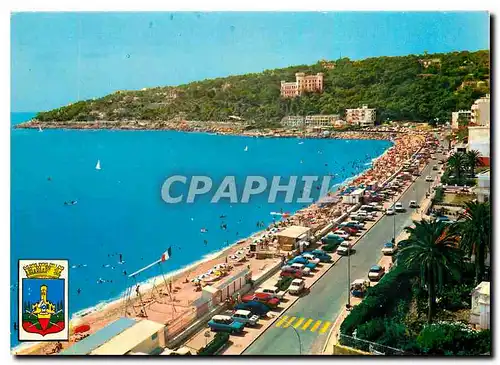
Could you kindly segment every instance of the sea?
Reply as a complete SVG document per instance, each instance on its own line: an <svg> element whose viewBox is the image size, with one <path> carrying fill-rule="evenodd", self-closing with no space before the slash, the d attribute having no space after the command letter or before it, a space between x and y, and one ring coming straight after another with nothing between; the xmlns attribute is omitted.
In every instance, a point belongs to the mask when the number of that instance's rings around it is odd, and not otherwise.
<svg viewBox="0 0 500 365"><path fill-rule="evenodd" d="M170 247L172 257L162 265L164 273L171 273L213 256L222 249L259 230L258 223L270 224L281 217L272 212L295 212L306 205L297 202L285 203L285 193L279 193L275 203L269 203L267 194L254 195L247 204L221 199L217 204L210 201L225 176L234 176L239 197L247 176L263 176L270 182L273 176L280 176L282 185L292 176L331 176L330 188L334 190L353 177L370 167L372 160L382 154L393 144L389 141L282 138L260 138L163 131L57 130L11 129L11 331L11 347L19 345L13 323L17 321L17 271L18 259L69 259L69 306L70 316L118 298L134 284L127 275L157 260ZM189 182L191 176L207 176L213 180L213 189L192 203L186 203L187 187L181 204L168 204L162 199L161 190L166 178L176 175L186 176ZM32 118L35 113L11 113L11 126ZM161 274L156 267L142 272L137 280L145 281ZM320 185L314 184L312 194L318 191ZM101 169L95 169L99 160Z"/></svg>

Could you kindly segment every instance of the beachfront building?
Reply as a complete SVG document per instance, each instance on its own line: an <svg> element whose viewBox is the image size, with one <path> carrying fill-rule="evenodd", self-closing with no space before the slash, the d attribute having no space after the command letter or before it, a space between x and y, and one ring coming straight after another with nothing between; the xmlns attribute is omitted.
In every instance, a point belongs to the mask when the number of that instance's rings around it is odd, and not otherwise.
<svg viewBox="0 0 500 365"><path fill-rule="evenodd" d="M282 231L277 233L279 248L283 251L292 251L299 248L299 242L306 242L310 239L311 235L311 229L307 227L299 226L290 226Z"/></svg>
<svg viewBox="0 0 500 365"><path fill-rule="evenodd" d="M352 109L346 109L346 120L348 124L353 124L363 126L363 127L374 126L376 118L376 109L372 108L368 108L368 105L364 105L360 108Z"/></svg>
<svg viewBox="0 0 500 365"><path fill-rule="evenodd" d="M475 101L471 108L471 123L475 125L482 126L489 126L490 122L490 96L488 93L487 95Z"/></svg>
<svg viewBox="0 0 500 365"><path fill-rule="evenodd" d="M281 121L281 123L283 127L292 128L303 128L304 126L304 117L302 116L285 116Z"/></svg>
<svg viewBox="0 0 500 365"><path fill-rule="evenodd" d="M468 110L460 110L456 112L452 112L452 120L451 125L452 129L456 129L455 130L459 128L459 121L463 121L466 126L470 124L472 117L472 111Z"/></svg>
<svg viewBox="0 0 500 365"><path fill-rule="evenodd" d="M490 126L470 126L468 129L468 144L467 151L476 150L480 152L480 155L482 164L488 166L490 163Z"/></svg>
<svg viewBox="0 0 500 365"><path fill-rule="evenodd" d="M296 78L296 82L291 82L281 81L281 96L285 98L292 98L301 95L305 92L316 92L323 93L323 83L324 73L318 73L315 75L308 75L306 76L304 72L300 72L295 74Z"/></svg>
<svg viewBox="0 0 500 365"><path fill-rule="evenodd" d="M490 282L483 281L472 291L471 298L471 308L470 323L476 326L477 329L490 329Z"/></svg>
<svg viewBox="0 0 500 365"><path fill-rule="evenodd" d="M477 179L477 187L475 188L475 192L477 195L477 200L481 203L486 202L490 200L490 172L489 170L482 173L478 174Z"/></svg>
<svg viewBox="0 0 500 365"><path fill-rule="evenodd" d="M283 118L281 122L282 126L289 128L300 128L329 127L333 127L335 122L341 117L338 115L309 115L304 117L302 116L287 116Z"/></svg>

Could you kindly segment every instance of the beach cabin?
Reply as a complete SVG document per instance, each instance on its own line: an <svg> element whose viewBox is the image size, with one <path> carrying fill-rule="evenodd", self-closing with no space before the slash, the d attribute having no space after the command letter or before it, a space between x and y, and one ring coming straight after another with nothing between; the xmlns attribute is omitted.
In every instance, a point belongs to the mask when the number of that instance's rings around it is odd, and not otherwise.
<svg viewBox="0 0 500 365"><path fill-rule="evenodd" d="M472 302L470 319L470 323L476 326L476 328L483 329L490 329L490 282L483 281L473 290L471 295Z"/></svg>
<svg viewBox="0 0 500 365"><path fill-rule="evenodd" d="M208 310L211 309L215 306L224 301L243 289L245 289L245 285L252 279L252 271L248 268L246 268L225 278L225 280L218 283L217 284L207 285L202 288L202 296L199 301L201 303L210 303Z"/></svg>
<svg viewBox="0 0 500 365"><path fill-rule="evenodd" d="M284 251L292 251L299 248L299 241L309 241L311 237L311 229L307 227L299 226L291 226L278 233L277 233L279 248Z"/></svg>
<svg viewBox="0 0 500 365"><path fill-rule="evenodd" d="M357 204L361 203L366 189L364 188L359 188L347 194L342 196L343 202L343 203L348 204Z"/></svg>

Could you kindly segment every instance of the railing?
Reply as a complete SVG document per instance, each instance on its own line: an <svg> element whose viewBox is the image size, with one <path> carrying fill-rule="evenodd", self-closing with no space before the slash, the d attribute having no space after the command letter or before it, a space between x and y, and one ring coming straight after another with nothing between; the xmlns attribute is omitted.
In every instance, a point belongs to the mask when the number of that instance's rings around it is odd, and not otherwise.
<svg viewBox="0 0 500 365"><path fill-rule="evenodd" d="M378 344L374 342L369 341L342 334L339 334L339 343L342 345L360 350L362 351L369 352L374 355L383 355L392 356L397 355L401 356L413 354L406 352L402 350L387 346Z"/></svg>

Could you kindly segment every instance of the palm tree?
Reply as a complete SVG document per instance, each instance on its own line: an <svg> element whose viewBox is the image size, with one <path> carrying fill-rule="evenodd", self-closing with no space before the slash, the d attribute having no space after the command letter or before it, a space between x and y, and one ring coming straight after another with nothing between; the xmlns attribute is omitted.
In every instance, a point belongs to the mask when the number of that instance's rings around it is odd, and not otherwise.
<svg viewBox="0 0 500 365"><path fill-rule="evenodd" d="M474 171L476 166L480 166L481 162L480 158L481 154L479 151L475 150L471 150L467 152L466 152L464 158L465 156L465 161L470 171L472 177L473 175L474 177Z"/></svg>
<svg viewBox="0 0 500 365"><path fill-rule="evenodd" d="M455 152L449 157L447 161L447 165L455 174L456 180L459 181L461 176L461 172L464 170L465 162L464 154L461 152Z"/></svg>
<svg viewBox="0 0 500 365"><path fill-rule="evenodd" d="M478 284L482 281L485 269L485 261L487 252L490 250L491 228L491 207L489 202L482 203L474 202L468 202L466 205L466 211L462 216L464 220L457 223L455 227L457 234L461 235L460 246L462 250L472 257L474 257L474 262L476 270L475 279L475 283Z"/></svg>
<svg viewBox="0 0 500 365"><path fill-rule="evenodd" d="M426 289L428 293L428 313L427 318L428 324L432 322L435 309L437 291L441 289L446 282L450 275L456 279L460 277L460 269L463 257L463 253L456 245L458 239L456 233L452 230L450 225L442 222L431 222L424 220L414 222L415 227L407 227L406 229L410 234L409 238L400 242L404 247L398 255L398 261L409 270L414 270L419 273L419 279L420 285Z"/></svg>

